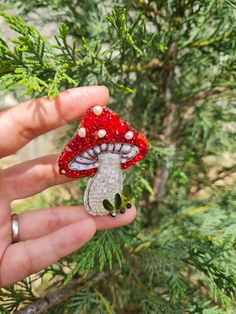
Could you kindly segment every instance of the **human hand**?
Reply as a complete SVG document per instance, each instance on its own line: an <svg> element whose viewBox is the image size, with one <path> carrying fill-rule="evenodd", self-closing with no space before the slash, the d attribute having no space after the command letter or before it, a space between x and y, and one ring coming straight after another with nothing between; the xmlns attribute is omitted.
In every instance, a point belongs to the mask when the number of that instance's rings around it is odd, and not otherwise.
<svg viewBox="0 0 236 314"><path fill-rule="evenodd" d="M12 284L24 278L33 273L37 272L76 250L92 238L96 231L120 226L129 223L134 219L136 211L134 205L125 215L119 214L115 219L110 216L96 217L87 213L83 206L64 206L24 212L19 215L19 242L12 244L12 226L10 205L13 200L25 198L40 192L51 186L72 181L58 173L57 155L50 155L22 163L3 170L0 173L0 287ZM65 123L77 120L89 107L97 104L106 105L109 95L106 87L92 86L71 89L63 92L55 99L42 98L28 101L0 113L0 133L2 139L0 143L0 158L4 157L17 151L34 138L51 130L60 127Z"/></svg>

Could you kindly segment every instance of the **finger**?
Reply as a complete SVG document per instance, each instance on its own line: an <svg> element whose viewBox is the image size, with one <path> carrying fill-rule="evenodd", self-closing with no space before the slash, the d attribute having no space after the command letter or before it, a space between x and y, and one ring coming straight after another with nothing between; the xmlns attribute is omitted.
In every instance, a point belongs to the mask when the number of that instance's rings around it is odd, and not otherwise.
<svg viewBox="0 0 236 314"><path fill-rule="evenodd" d="M50 155L42 157L22 163L16 165L3 170L1 173L2 181L4 181L4 197L10 201L27 197L33 195L42 191L46 189L51 186L75 180L59 174L58 165L57 163L58 155Z"/></svg>
<svg viewBox="0 0 236 314"><path fill-rule="evenodd" d="M1 200L0 203L0 259L3 254L8 246L12 243L11 226L11 217L10 212L9 203L4 200ZM0 197L1 199L1 195Z"/></svg>
<svg viewBox="0 0 236 314"><path fill-rule="evenodd" d="M97 231L98 230L101 230L114 228L129 224L130 223L135 219L136 213L136 207L133 205L132 207L128 209L126 207L126 212L123 214L117 212L116 218L109 215L105 216L98 216L95 218Z"/></svg>
<svg viewBox="0 0 236 314"><path fill-rule="evenodd" d="M71 89L64 91L56 98L47 98L45 97L27 101L18 105L15 107L5 111L0 114L0 134L4 134L4 139L0 143L0 158L15 152L35 137L61 126L68 122L76 120L91 106L97 104L106 105L108 101L108 89L103 86L90 86Z"/></svg>
<svg viewBox="0 0 236 314"><path fill-rule="evenodd" d="M70 207L66 206L62 207L57 207L34 211L24 212L19 215L19 219L20 241L26 240L43 236L48 234L62 227L73 223L80 220L87 219L93 219L96 225L96 229L100 230L113 228L128 224L134 220L136 213L136 209L134 205L131 209L127 209L125 214L118 213L116 217L114 218L109 215L100 217L98 216L92 216L85 210L84 206L76 206Z"/></svg>
<svg viewBox="0 0 236 314"><path fill-rule="evenodd" d="M1 286L4 286L12 284L24 278L33 273L35 273L48 266L79 248L89 240L92 238L96 230L95 224L93 220L88 218L64 227L50 234L40 238L19 242L8 247L3 257L0 268L1 282Z"/></svg>

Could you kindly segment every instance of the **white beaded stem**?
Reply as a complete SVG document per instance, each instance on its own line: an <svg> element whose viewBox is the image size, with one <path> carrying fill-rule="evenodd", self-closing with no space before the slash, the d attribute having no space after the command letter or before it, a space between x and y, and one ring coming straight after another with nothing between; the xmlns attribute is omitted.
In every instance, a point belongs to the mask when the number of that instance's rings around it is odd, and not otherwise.
<svg viewBox="0 0 236 314"><path fill-rule="evenodd" d="M98 116L102 113L103 109L102 106L96 105L98 106L94 106L93 109L94 114Z"/></svg>
<svg viewBox="0 0 236 314"><path fill-rule="evenodd" d="M107 133L106 130L102 129L101 128L98 132L98 136L99 138L103 138L106 134Z"/></svg>
<svg viewBox="0 0 236 314"><path fill-rule="evenodd" d="M84 127L80 127L82 128L79 128L77 132L78 132L78 135L82 138L84 138L86 135L86 129Z"/></svg>
<svg viewBox="0 0 236 314"><path fill-rule="evenodd" d="M124 139L130 140L128 139L132 139L134 134L133 133L132 131L128 131L129 132L126 132L124 137L126 138Z"/></svg>
<svg viewBox="0 0 236 314"><path fill-rule="evenodd" d="M103 200L108 199L112 203L114 203L114 198L116 193L121 193L122 189L122 174L120 164L120 155L112 153L104 153L99 155L99 168L97 173L89 180L84 196L84 204L86 209L90 214L95 215L108 215L109 213L103 206Z"/></svg>

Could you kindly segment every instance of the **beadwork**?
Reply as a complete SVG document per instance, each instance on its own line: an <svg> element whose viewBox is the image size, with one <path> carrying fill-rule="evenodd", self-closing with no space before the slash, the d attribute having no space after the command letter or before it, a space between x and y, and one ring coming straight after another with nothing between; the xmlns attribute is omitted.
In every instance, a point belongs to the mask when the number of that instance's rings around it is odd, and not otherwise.
<svg viewBox="0 0 236 314"><path fill-rule="evenodd" d="M114 197L115 193L120 191L122 187L122 182L115 181L122 181L121 176L114 172L126 169L141 160L148 153L148 143L144 135L137 131L124 121L116 114L112 112L109 108L100 106L94 106L87 111L82 120L77 131L61 153L58 160L59 169L60 173L71 178L76 178L96 176L89 184L94 186L87 187L85 194L85 205L90 214L101 215L107 214L107 212L102 206L102 201L106 192L106 182L113 186L108 188L109 192L106 198L110 199ZM114 161L118 166L117 170L111 169L109 176L113 178L113 181L107 178L107 174L102 177L101 168L101 162L106 162L109 168L108 159L100 158L102 154L110 154L109 160L112 161L112 154L119 156L118 162ZM98 200L100 192L102 200ZM92 198L96 193L96 200ZM97 201L97 208L94 207ZM93 208L88 204L93 204ZM88 194L93 192L93 195ZM99 187L102 189L98 191Z"/></svg>

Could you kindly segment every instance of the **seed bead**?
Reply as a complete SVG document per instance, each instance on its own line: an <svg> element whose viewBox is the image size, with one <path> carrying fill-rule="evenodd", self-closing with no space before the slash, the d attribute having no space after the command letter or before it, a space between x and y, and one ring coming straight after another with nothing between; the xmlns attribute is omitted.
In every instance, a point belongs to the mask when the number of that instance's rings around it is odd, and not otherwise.
<svg viewBox="0 0 236 314"><path fill-rule="evenodd" d="M106 134L107 133L106 130L102 129L101 128L98 132L98 136L99 138L103 138Z"/></svg>
<svg viewBox="0 0 236 314"><path fill-rule="evenodd" d="M132 131L128 131L129 132L126 132L124 137L126 138L124 139L130 140L128 139L132 139L134 134L133 133Z"/></svg>
<svg viewBox="0 0 236 314"><path fill-rule="evenodd" d="M96 105L98 106L94 106L93 109L94 114L98 116L102 113L103 109L102 106Z"/></svg>
<svg viewBox="0 0 236 314"><path fill-rule="evenodd" d="M82 127L78 129L78 134L81 138L85 138L86 134L86 129L83 127Z"/></svg>

